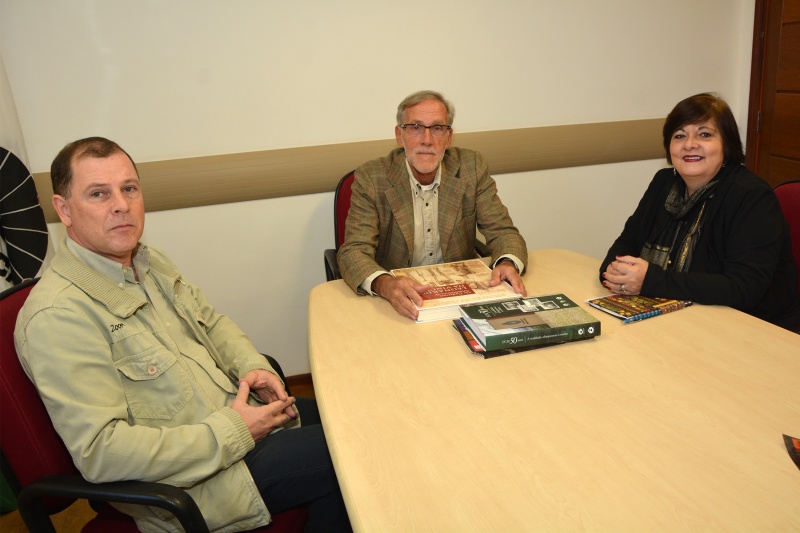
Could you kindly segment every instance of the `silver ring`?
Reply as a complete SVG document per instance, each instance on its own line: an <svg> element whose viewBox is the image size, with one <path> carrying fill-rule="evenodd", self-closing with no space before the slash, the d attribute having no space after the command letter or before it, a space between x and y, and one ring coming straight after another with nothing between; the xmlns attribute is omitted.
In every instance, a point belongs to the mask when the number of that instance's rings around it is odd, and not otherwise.
<svg viewBox="0 0 800 533"><path fill-rule="evenodd" d="M620 291L623 293L627 292L625 290L625 286L626 285L622 284L620 286Z"/></svg>

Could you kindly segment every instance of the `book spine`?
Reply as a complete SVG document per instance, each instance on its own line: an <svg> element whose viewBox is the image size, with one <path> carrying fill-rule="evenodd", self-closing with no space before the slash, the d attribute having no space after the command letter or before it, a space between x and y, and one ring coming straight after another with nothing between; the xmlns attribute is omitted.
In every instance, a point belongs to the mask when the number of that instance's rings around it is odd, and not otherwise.
<svg viewBox="0 0 800 533"><path fill-rule="evenodd" d="M509 349L565 342L582 338L589 338L600 334L600 322L590 323L543 329L498 335L487 336L485 348L487 351Z"/></svg>
<svg viewBox="0 0 800 533"><path fill-rule="evenodd" d="M485 352L485 350L478 340L475 338L469 328L459 319L453 321L455 326L459 331L464 339L467 343L473 353L480 353Z"/></svg>
<svg viewBox="0 0 800 533"><path fill-rule="evenodd" d="M676 310L683 309L686 305L682 302L677 302L667 306L661 307L652 311L647 312L643 313L627 318L622 322L625 324L632 323L656 316L668 313Z"/></svg>

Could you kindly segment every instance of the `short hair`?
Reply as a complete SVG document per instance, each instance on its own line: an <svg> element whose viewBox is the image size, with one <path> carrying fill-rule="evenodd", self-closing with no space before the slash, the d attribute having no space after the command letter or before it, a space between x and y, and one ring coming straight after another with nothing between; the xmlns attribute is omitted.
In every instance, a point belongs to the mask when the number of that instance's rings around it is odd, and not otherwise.
<svg viewBox="0 0 800 533"><path fill-rule="evenodd" d="M441 93L430 90L423 90L414 93L408 96L398 105L396 118L398 126L403 123L405 111L409 108L428 100L435 100L440 102L445 106L447 114L447 124L452 126L455 115L455 109L452 103L445 99Z"/></svg>
<svg viewBox="0 0 800 533"><path fill-rule="evenodd" d="M676 105L667 117L662 130L664 147L668 164L672 164L670 149L671 140L674 133L685 126L691 124L699 124L713 120L720 132L723 146L724 160L726 164L738 165L744 163L744 153L738 127L730 107L721 97L712 93L701 93L682 100Z"/></svg>
<svg viewBox="0 0 800 533"><path fill-rule="evenodd" d="M138 169L129 154L116 143L103 137L90 137L74 141L68 144L60 151L51 164L51 180L54 193L68 199L73 178L73 171L72 166L73 162L84 157L105 158L118 153L122 153L126 155L133 165L138 176Z"/></svg>

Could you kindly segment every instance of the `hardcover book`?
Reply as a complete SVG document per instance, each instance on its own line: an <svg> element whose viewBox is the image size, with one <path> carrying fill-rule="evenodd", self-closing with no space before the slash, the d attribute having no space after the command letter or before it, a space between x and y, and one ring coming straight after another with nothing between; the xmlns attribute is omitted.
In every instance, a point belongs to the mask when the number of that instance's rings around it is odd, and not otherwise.
<svg viewBox="0 0 800 533"><path fill-rule="evenodd" d="M600 335L600 323L598 319L583 309L563 294L548 295L477 304L460 305L462 320L477 341L487 351L514 349L549 345L591 338Z"/></svg>
<svg viewBox="0 0 800 533"><path fill-rule="evenodd" d="M594 307L621 319L626 323L630 323L684 308L692 304L690 300L680 300L664 298L655 298L638 295L626 295L612 294L606 296L590 299L585 302Z"/></svg>
<svg viewBox="0 0 800 533"><path fill-rule="evenodd" d="M474 354L479 355L484 358L490 358L517 353L534 349L541 348L548 345L540 345L516 347L496 350L486 350L474 336L464 322L464 319L455 319L453 322L454 327L458 332L470 351Z"/></svg>
<svg viewBox="0 0 800 533"><path fill-rule="evenodd" d="M478 258L462 261L392 270L391 273L396 276L407 276L422 284L431 285L430 289L422 295L423 305L417 307L419 314L417 322L425 322L437 320L460 318L459 305L502 300L519 297L507 283L503 282L494 287L490 287L491 269Z"/></svg>

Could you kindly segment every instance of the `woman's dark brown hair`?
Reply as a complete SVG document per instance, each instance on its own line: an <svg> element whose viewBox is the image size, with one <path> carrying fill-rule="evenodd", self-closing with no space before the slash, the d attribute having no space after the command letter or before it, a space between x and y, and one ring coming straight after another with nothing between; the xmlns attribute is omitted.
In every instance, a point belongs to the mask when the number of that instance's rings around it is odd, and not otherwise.
<svg viewBox="0 0 800 533"><path fill-rule="evenodd" d="M710 93L701 93L685 99L678 103L668 115L663 127L663 143L668 163L672 164L670 149L671 138L678 129L690 124L699 124L713 120L720 133L722 140L725 164L738 165L744 163L744 152L737 124L729 106L722 98Z"/></svg>

